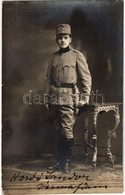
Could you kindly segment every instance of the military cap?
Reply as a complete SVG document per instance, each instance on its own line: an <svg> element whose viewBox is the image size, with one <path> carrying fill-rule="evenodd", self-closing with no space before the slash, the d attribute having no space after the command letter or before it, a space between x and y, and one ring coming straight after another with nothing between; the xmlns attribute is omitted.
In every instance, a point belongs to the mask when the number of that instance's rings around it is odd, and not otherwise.
<svg viewBox="0 0 125 195"><path fill-rule="evenodd" d="M58 26L57 24L56 31L56 35L61 34L70 34L71 36L71 28L69 24L59 24Z"/></svg>

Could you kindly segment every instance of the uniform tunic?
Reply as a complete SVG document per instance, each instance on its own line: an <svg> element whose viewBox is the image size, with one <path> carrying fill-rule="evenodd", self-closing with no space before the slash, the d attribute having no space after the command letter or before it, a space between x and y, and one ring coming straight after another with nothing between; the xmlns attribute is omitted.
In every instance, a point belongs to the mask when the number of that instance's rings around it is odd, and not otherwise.
<svg viewBox="0 0 125 195"><path fill-rule="evenodd" d="M46 93L49 94L50 100L49 98L49 103L54 106L54 107L56 114L57 132L62 135L68 139L73 138L73 126L75 122L75 118L74 109L78 104L80 98L79 94L82 94L82 100L86 103L90 102L89 101L89 96L91 89L91 77L90 72L88 68L88 65L84 56L82 53L69 47L68 49L62 50L61 49L53 54L50 59L47 73L46 82L47 83L46 88ZM80 87L80 91L77 85L79 79Z"/></svg>

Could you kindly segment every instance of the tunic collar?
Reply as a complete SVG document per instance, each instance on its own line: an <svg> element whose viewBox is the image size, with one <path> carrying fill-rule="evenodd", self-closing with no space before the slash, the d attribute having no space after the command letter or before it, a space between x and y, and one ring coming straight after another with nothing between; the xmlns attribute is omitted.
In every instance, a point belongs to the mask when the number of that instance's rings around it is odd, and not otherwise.
<svg viewBox="0 0 125 195"><path fill-rule="evenodd" d="M70 51L70 47L69 46L65 48L60 48L59 52L60 50L60 53L65 53L69 51Z"/></svg>

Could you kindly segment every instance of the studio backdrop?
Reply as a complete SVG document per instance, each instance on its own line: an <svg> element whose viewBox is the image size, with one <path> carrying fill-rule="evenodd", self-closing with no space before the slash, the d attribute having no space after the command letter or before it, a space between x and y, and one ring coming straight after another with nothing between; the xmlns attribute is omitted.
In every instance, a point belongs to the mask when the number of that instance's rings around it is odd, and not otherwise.
<svg viewBox="0 0 125 195"><path fill-rule="evenodd" d="M50 55L58 49L55 39L55 28L58 23L67 23L71 25L72 31L72 45L74 49L77 49L84 53L92 76L92 89L94 92L97 90L104 95L104 102L122 102L123 94L123 53L122 48L123 10L123 1L83 1L68 1L64 2L60 1L4 1L3 5L2 20L2 50L2 85L2 122L3 158L12 155L31 155L54 154L56 146L56 137L54 119L53 114L49 112L43 104L35 104L31 98L31 104L27 104L24 100L25 95L27 94L27 101L29 101L28 94L32 95L36 94L35 98L37 103L43 96L45 87L45 79ZM112 112L104 113L98 117L98 122L97 126L98 130L98 146L104 147L106 143L106 130L112 128L114 121ZM117 138L112 141L112 153L118 155L122 155L122 104L120 110L121 121L117 131ZM74 131L77 143L84 143L84 133L82 115L77 120L74 129ZM76 147L76 153L79 153L83 149Z"/></svg>

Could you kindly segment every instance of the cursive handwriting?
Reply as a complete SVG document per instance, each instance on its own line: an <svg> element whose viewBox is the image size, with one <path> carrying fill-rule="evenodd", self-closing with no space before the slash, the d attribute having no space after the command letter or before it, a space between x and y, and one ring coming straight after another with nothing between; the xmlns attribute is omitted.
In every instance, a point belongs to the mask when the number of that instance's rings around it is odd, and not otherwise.
<svg viewBox="0 0 125 195"><path fill-rule="evenodd" d="M37 172L34 173L30 176L22 174L21 171L19 172L13 173L15 174L11 177L10 182L20 181L18 182L25 181L38 181L42 179L51 180L49 179L60 180L64 181L69 180L78 180L83 178L87 181L95 180L92 178L90 178L90 176L85 174L79 175L75 172L70 176L66 176L65 174L65 176L61 175L55 175L55 171L49 172L48 170L47 173L43 173L42 171L39 176Z"/></svg>
<svg viewBox="0 0 125 195"><path fill-rule="evenodd" d="M48 180L46 184L41 183L37 185L37 188L38 190L43 189L47 189L45 190L51 189L49 190L56 189L74 189L73 193L76 193L80 188L80 190L96 188L105 188L106 190L107 186L108 185L93 185L93 186L88 184L87 182L85 183L83 183L83 182L76 185L69 184L67 185L51 185Z"/></svg>
<svg viewBox="0 0 125 195"><path fill-rule="evenodd" d="M82 178L86 179L86 181L90 181L95 179L92 178L91 179L89 175L82 174L82 175L75 174L77 173L75 172L70 176L60 176L52 174L56 171L48 172L50 171L47 171L48 175L46 175L45 179L54 179L61 180L62 178L63 181L68 180L74 180L72 179L77 180L78 180Z"/></svg>
<svg viewBox="0 0 125 195"><path fill-rule="evenodd" d="M10 182L20 181L18 182L27 181L34 181L32 180L36 181L39 181L42 177L43 173L42 172L40 176L38 176L37 172L34 173L30 176L21 174L21 170L20 172L13 173L15 174L11 177Z"/></svg>
<svg viewBox="0 0 125 195"><path fill-rule="evenodd" d="M34 173L30 175L26 175L20 171L19 172L15 172L13 176L10 178L10 182L40 182L38 183L37 184L37 190L46 189L44 190L59 189L72 189L73 191L73 193L75 193L79 190L89 189L94 188L107 188L107 185L91 185L90 182L95 179L91 178L89 175L82 173L84 174L80 174L80 175L75 172L67 176L68 175L56 175L55 172L57 171L53 171L41 172L40 173L34 172ZM54 185L49 182L54 180L57 181L78 181L80 181L74 184L68 184L66 183L62 185L62 182L58 185L54 184ZM46 180L43 184L42 180ZM84 179L85 183L83 181ZM81 181L79 180L82 179Z"/></svg>

